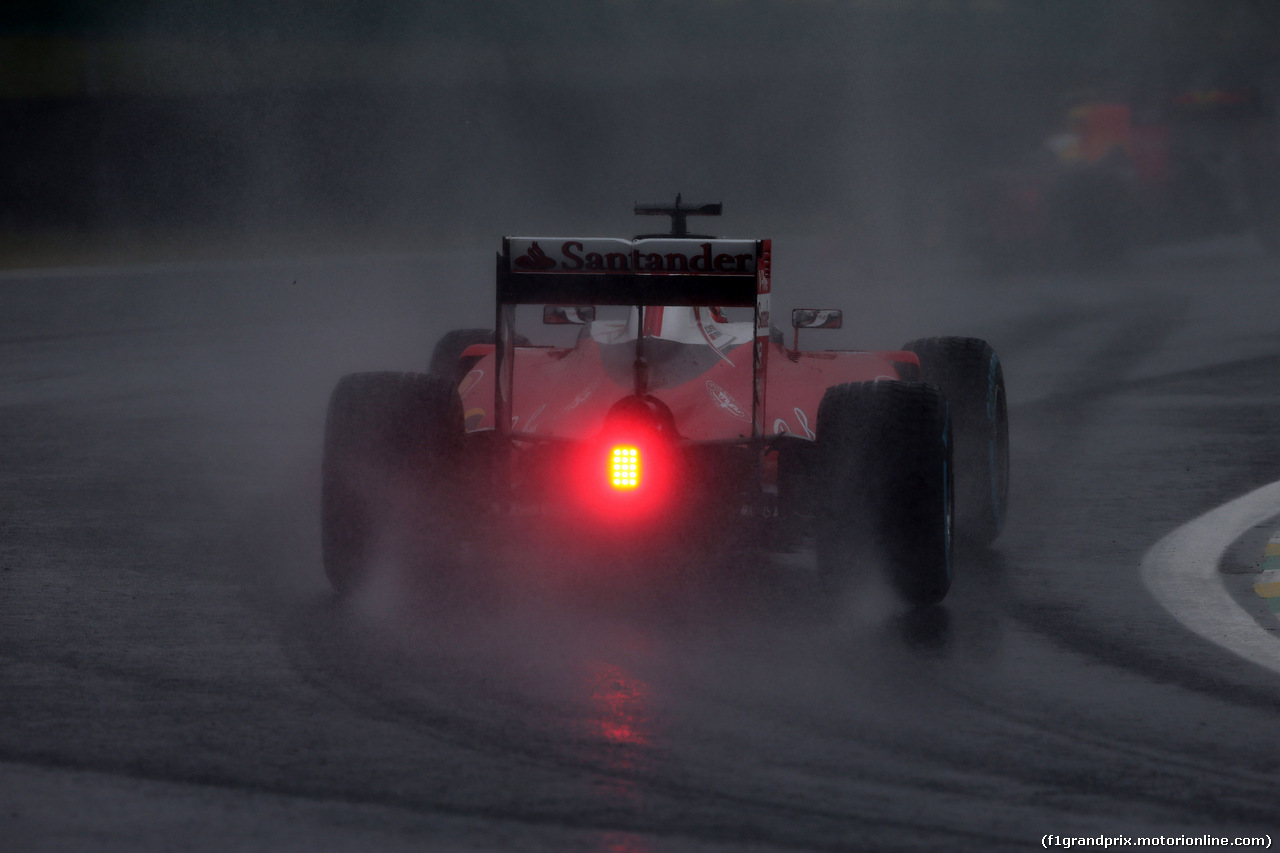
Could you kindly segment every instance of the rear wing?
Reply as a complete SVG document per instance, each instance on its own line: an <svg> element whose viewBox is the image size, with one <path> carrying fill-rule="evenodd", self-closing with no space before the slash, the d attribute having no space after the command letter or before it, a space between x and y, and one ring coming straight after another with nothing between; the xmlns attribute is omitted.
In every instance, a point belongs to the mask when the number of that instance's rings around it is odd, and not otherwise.
<svg viewBox="0 0 1280 853"><path fill-rule="evenodd" d="M754 307L755 326L754 357L753 432L756 437L763 435L760 421L764 408L764 374L770 325L771 241L690 237L661 236L634 239L504 237L502 251L497 257L495 424L500 433L508 434L513 375L515 306L532 304L666 306Z"/></svg>
<svg viewBox="0 0 1280 853"><path fill-rule="evenodd" d="M630 240L607 238L540 238L506 237L497 263L497 302L508 304L738 306L755 306L759 293L767 293L769 241L659 237ZM762 273L766 290L760 290Z"/></svg>

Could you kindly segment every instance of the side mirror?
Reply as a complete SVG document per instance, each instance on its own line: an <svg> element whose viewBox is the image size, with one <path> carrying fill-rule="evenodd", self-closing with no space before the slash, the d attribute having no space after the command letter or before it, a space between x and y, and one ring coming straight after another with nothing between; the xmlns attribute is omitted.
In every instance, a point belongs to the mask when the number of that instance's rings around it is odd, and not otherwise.
<svg viewBox="0 0 1280 853"><path fill-rule="evenodd" d="M596 311L595 306L566 306L544 305L543 320L544 324L553 325L583 325L595 321Z"/></svg>
<svg viewBox="0 0 1280 853"><path fill-rule="evenodd" d="M793 309L792 314L792 325L794 329L809 328L837 329L842 328L842 309Z"/></svg>
<svg viewBox="0 0 1280 853"><path fill-rule="evenodd" d="M799 329L804 328L833 329L842 328L843 313L841 309L792 309L792 325L794 330L792 351L799 349Z"/></svg>

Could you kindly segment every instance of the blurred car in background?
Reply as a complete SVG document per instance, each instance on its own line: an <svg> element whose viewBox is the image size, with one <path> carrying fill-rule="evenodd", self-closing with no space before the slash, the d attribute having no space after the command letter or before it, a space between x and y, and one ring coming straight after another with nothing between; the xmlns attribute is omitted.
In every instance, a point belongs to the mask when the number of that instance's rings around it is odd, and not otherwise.
<svg viewBox="0 0 1280 853"><path fill-rule="evenodd" d="M1252 231L1271 251L1280 251L1280 156L1275 117L1270 105L1254 89L1213 87L1180 92L1154 109L1140 109L1130 102L1080 98L1068 109L1064 128L1021 164L988 171L965 183L955 200L954 220L962 243L993 271L1035 265L1099 267L1115 263L1132 247Z"/></svg>

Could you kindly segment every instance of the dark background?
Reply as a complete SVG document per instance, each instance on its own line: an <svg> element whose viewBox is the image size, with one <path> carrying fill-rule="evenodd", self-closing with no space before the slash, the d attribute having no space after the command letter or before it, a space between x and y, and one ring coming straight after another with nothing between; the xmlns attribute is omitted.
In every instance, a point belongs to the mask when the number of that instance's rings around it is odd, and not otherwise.
<svg viewBox="0 0 1280 853"><path fill-rule="evenodd" d="M892 251L936 245L938 202L953 181L1033 150L1061 117L1066 99L1083 90L1156 109L1173 92L1216 84L1253 86L1272 96L1280 87L1280 6L1270 0L906 0L763 0L350 3L286 1L269 4L133 2L32 2L6 2L0 16L0 223L7 251L52 232L136 243L214 234L248 248L273 242L400 246L491 241L506 231L631 228L630 203L683 193L688 200L722 200L741 233L824 232Z"/></svg>

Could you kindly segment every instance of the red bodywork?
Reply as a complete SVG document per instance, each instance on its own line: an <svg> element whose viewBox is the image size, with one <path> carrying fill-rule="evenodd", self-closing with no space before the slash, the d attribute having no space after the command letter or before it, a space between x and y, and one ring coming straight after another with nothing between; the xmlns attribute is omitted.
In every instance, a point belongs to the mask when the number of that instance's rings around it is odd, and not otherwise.
<svg viewBox="0 0 1280 853"><path fill-rule="evenodd" d="M511 435L584 440L600 433L609 408L633 390L609 375L601 361L600 347L589 338L572 348L515 347L514 394L511 410ZM918 369L917 356L909 352L797 352L769 342L764 381L768 388L763 420L766 438L786 434L812 439L818 406L826 389L838 383L900 378L903 370ZM724 353L733 362L719 361L698 377L676 386L654 389L652 394L667 404L674 416L680 438L691 441L717 441L750 438L753 369L751 347L745 344ZM460 385L468 432L493 429L495 358L492 344L471 347L463 356L478 359Z"/></svg>
<svg viewBox="0 0 1280 853"><path fill-rule="evenodd" d="M783 347L770 327L770 242L704 238L615 240L580 238L508 238L498 259L497 344L472 346L462 354L459 388L468 438L492 461L495 483L508 505L531 503L567 509L574 516L626 520L707 517L689 510L712 508L739 518L779 517L779 455L800 455L815 445L818 410L826 390L836 384L883 379L919 380L919 359L911 352L799 351ZM586 326L571 346L516 345L515 306L576 306L633 306L635 316L626 339L598 336ZM662 336L664 309L671 319L674 305L697 319L681 341ZM657 357L662 344L676 348L679 373L661 374ZM635 460L636 482L618 474L617 449ZM720 310L722 306L753 313L753 322L727 323ZM654 356L654 372L634 366L648 363L646 352Z"/></svg>

